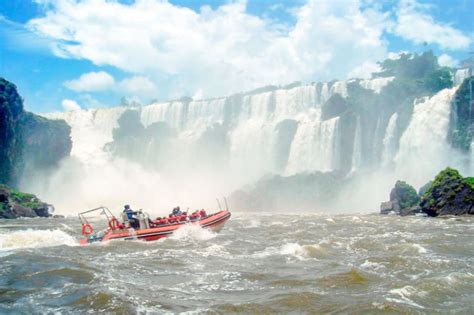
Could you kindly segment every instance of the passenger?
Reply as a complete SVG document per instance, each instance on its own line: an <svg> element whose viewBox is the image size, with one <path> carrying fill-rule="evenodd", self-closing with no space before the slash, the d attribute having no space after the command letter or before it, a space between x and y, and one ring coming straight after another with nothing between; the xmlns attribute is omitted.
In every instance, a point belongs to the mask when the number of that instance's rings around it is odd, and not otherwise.
<svg viewBox="0 0 474 315"><path fill-rule="evenodd" d="M203 209L199 211L201 218L203 218L207 216L206 211Z"/></svg>
<svg viewBox="0 0 474 315"><path fill-rule="evenodd" d="M124 208L123 213L125 213L126 214L131 227L136 228L139 226L139 222L138 221L134 216L138 214L138 212L132 210L129 205L125 205Z"/></svg>
<svg viewBox="0 0 474 315"><path fill-rule="evenodd" d="M199 215L199 214L198 210L197 210L193 212L190 217L191 220L195 220L198 219Z"/></svg>

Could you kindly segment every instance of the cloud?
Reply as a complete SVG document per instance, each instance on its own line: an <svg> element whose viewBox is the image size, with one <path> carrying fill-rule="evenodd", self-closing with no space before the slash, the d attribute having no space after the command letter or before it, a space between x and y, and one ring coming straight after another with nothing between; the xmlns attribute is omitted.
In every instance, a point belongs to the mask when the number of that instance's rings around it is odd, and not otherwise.
<svg viewBox="0 0 474 315"><path fill-rule="evenodd" d="M98 72L92 72L86 73L82 75L77 79L64 82L64 86L68 88L77 92L90 92L101 91L109 89L113 87L115 83L114 79L111 75L103 71Z"/></svg>
<svg viewBox="0 0 474 315"><path fill-rule="evenodd" d="M427 8L426 6L418 4L415 0L401 0L397 15L397 24L394 30L395 34L413 42L419 44L425 43L438 45L443 49L454 50L467 49L471 43L471 39L460 31L447 24L440 23L434 20L433 17L425 12Z"/></svg>
<svg viewBox="0 0 474 315"><path fill-rule="evenodd" d="M356 78L368 79L371 78L371 74L375 72L379 72L381 71L381 67L376 63L370 62L364 62L364 63L356 67L349 72L349 77Z"/></svg>
<svg viewBox="0 0 474 315"><path fill-rule="evenodd" d="M438 63L442 66L453 67L457 67L459 62L459 61L451 57L451 56L447 54L443 54L438 57Z"/></svg>
<svg viewBox="0 0 474 315"><path fill-rule="evenodd" d="M129 4L103 0L67 1L50 1L45 16L29 21L28 27L35 32L57 41L53 53L64 58L86 59L98 66L112 66L131 74L134 78L118 84L130 91L134 90L138 93L151 93L159 86L160 97L178 97L202 92L203 97L221 96L270 84L284 84L296 81L305 81L343 79L355 74L367 75L364 66L373 65L387 56L388 43L384 36L389 31L415 42L427 41L436 43L443 47L457 48L469 45L469 39L451 26L438 23L412 2L404 1L397 12L397 25L393 19L393 12L382 11L384 7L372 1L362 0L309 0L298 7L292 7L294 22L290 25L265 17L248 14L245 1L228 2L216 8L205 6L196 11L161 0L137 0ZM140 91L140 79L144 86Z"/></svg>
<svg viewBox="0 0 474 315"><path fill-rule="evenodd" d="M113 1L98 0L92 1L71 1L55 1L43 17L31 20L28 25L35 32L55 39L58 43L54 52L61 57L91 60L96 65L110 65L139 77L145 77L173 96L192 95L201 90L204 97L215 96L246 90L269 84L283 84L294 81L327 80L335 78L345 78L350 71L365 63L378 61L387 54L387 43L382 36L388 22L388 15L372 8L362 8L358 0L336 1L311 0L294 11L296 23L292 26L281 24L277 21L252 15L246 12L246 3L242 1L228 3L213 9L205 5L197 12L187 8L156 0L138 0L128 5ZM152 91L151 84L145 84L146 89ZM133 81L127 82L127 86L135 86Z"/></svg>
<svg viewBox="0 0 474 315"><path fill-rule="evenodd" d="M62 106L65 111L73 111L80 110L81 108L79 104L76 101L68 99L64 99L62 102Z"/></svg>
<svg viewBox="0 0 474 315"><path fill-rule="evenodd" d="M157 96L157 87L149 78L141 76L132 76L134 77L124 79L120 82L118 87L126 92L125 94L130 94L148 96Z"/></svg>
<svg viewBox="0 0 474 315"><path fill-rule="evenodd" d="M106 105L102 103L98 100L93 97L89 94L82 94L78 96L81 102L85 108L103 108L107 107Z"/></svg>

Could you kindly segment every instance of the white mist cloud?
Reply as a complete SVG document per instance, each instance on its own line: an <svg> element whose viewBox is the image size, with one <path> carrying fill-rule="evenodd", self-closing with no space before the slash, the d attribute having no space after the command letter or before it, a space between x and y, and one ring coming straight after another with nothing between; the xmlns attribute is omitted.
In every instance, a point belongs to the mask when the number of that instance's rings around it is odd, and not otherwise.
<svg viewBox="0 0 474 315"><path fill-rule="evenodd" d="M471 43L471 39L460 31L447 24L436 22L434 18L425 12L426 8L413 0L402 0L397 13L397 24L395 28L395 34L418 44L424 43L435 44L444 49L452 50L463 49L467 49Z"/></svg>
<svg viewBox="0 0 474 315"><path fill-rule="evenodd" d="M64 82L64 86L72 90L79 92L89 92L100 91L109 89L114 86L115 82L114 78L106 72L101 71L99 72L91 72L83 74L77 79Z"/></svg>
<svg viewBox="0 0 474 315"><path fill-rule="evenodd" d="M68 99L64 99L62 102L62 106L65 111L73 111L80 110L81 108L79 104L76 101Z"/></svg>

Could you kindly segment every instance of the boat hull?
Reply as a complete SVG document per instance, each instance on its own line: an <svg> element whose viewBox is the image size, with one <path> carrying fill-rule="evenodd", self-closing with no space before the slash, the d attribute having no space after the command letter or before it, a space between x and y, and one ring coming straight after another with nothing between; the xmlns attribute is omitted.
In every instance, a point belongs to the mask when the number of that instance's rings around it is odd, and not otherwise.
<svg viewBox="0 0 474 315"><path fill-rule="evenodd" d="M231 216L230 212L227 209L208 216L202 219L192 222L181 222L159 226L157 227L146 229L133 229L133 228L111 231L107 231L103 237L99 239L95 238L86 238L80 240L81 245L86 245L95 242L113 240L131 240L154 241L172 235L177 230L188 224L194 224L199 225L204 228L208 228L214 231L219 231Z"/></svg>

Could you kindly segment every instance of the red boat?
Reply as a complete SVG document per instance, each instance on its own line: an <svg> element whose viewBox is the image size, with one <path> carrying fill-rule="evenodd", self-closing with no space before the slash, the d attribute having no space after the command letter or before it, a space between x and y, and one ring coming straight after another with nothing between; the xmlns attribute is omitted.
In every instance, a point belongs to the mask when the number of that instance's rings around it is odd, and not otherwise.
<svg viewBox="0 0 474 315"><path fill-rule="evenodd" d="M100 207L78 214L82 224L82 234L86 237L80 240L80 245L86 245L91 243L118 239L127 240L137 240L152 241L169 236L178 229L188 224L194 224L199 225L204 228L208 228L215 231L219 231L231 216L229 210L224 210L211 214L206 214L203 210L197 211L190 215L182 215L154 221L149 220L147 215L141 211L138 211L138 226L132 227L128 221L126 215L123 218L123 223L118 220L107 207ZM91 224L85 216L95 212L106 217L108 228L95 232Z"/></svg>

